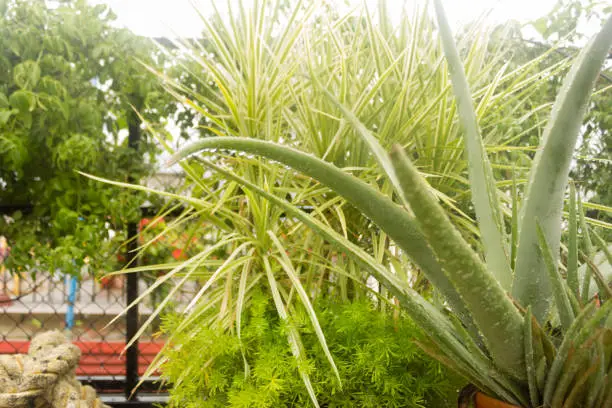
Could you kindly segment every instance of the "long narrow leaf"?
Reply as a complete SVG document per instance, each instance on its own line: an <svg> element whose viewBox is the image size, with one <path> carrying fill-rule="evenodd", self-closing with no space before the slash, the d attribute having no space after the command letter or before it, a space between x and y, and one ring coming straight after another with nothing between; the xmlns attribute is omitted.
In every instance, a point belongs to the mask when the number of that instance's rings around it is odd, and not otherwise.
<svg viewBox="0 0 612 408"><path fill-rule="evenodd" d="M513 297L524 307L532 304L534 314L540 323L545 319L550 302L551 290L542 258L538 256L538 241L537 232L533 220L540 220L546 240L551 246L555 264L557 263L561 231L561 217L563 198L567 183L572 156L592 89L599 72L612 44L612 16L610 16L601 30L583 50L565 80L562 88L555 102L549 122L544 132L541 149L537 152L531 172L526 199L522 214L514 283L512 291Z"/></svg>
<svg viewBox="0 0 612 408"><path fill-rule="evenodd" d="M575 317L563 283L563 280L558 270L557 265L554 264L554 259L539 222L536 221L540 247L543 258L548 271L548 275L553 289L553 294L563 329L567 332L571 326Z"/></svg>
<svg viewBox="0 0 612 408"><path fill-rule="evenodd" d="M530 308L528 308L525 316L524 323L525 362L526 366L527 381L531 404L533 406L540 406L540 397L536 379L536 356L535 358L533 343L534 341L532 329L532 317Z"/></svg>
<svg viewBox="0 0 612 408"><path fill-rule="evenodd" d="M399 299L405 298L405 292L406 286L403 281L399 279L398 275L392 273L365 251L340 234L310 215L300 210L284 200L279 198L229 171L209 162L204 162L206 166L222 174L227 178L233 180L264 197L271 202L281 207L289 214L302 222L318 234L363 265L395 296ZM464 304L460 302L456 304L450 302L451 306L466 326L471 330L473 337L477 337L475 331L474 324Z"/></svg>
<svg viewBox="0 0 612 408"><path fill-rule="evenodd" d="M312 383L308 374L303 368L303 363L306 357L303 350L298 331L293 327L289 327L288 334L288 339L293 355L298 361L298 370L306 387L311 400L316 408L320 408ZM288 322L288 314L283 301L269 261L268 257L264 256L263 261L269 285L277 311L282 321Z"/></svg>
<svg viewBox="0 0 612 408"><path fill-rule="evenodd" d="M594 403L604 384L605 375L606 371L606 357L605 348L603 343L603 339L600 338L597 344L597 354L602 357L599 360L598 364L592 384L590 388L587 393L585 407L592 408L594 407Z"/></svg>
<svg viewBox="0 0 612 408"><path fill-rule="evenodd" d="M320 325L313 307L308 296L293 267L289 258L286 254L285 250L278 238L272 231L267 231L277 249L279 250L280 258L276 258L291 280L293 287L297 292L300 299L307 312L312 324L320 344L340 384L341 384L341 378L333 358L329 350L325 336Z"/></svg>
<svg viewBox="0 0 612 408"><path fill-rule="evenodd" d="M235 249L232 252L225 260L221 266L217 269L203 285L185 308L183 313L189 313L192 309L206 292L215 282L219 276L227 270L233 269L249 261L249 258L242 258L237 262L232 261L241 253L241 251L251 243L248 242L244 242Z"/></svg>
<svg viewBox="0 0 612 408"><path fill-rule="evenodd" d="M516 172L513 170L512 186L511 191L512 203L511 229L510 248L511 249L510 256L510 265L512 270L514 270L515 264L519 230L518 229L519 218L518 217L519 206L518 191L516 176Z"/></svg>
<svg viewBox="0 0 612 408"><path fill-rule="evenodd" d="M432 247L449 278L461 296L472 315L477 326L483 334L486 343L496 364L503 370L520 379L525 379L524 345L523 340L523 318L494 276L489 272L478 256L451 223L444 211L430 193L427 184L422 178L408 159L400 146L394 146L391 156L405 195L428 242Z"/></svg>
<svg viewBox="0 0 612 408"><path fill-rule="evenodd" d="M334 105L339 109L340 109L346 119L356 131L357 133L368 146L379 165L384 171L398 194L403 198L403 194L399 182L398 178L386 152L374 136L359 120L352 111L346 107L313 77L313 81ZM383 80L380 78L379 82Z"/></svg>
<svg viewBox="0 0 612 408"><path fill-rule="evenodd" d="M444 273L414 220L405 210L364 182L342 171L333 165L313 156L279 144L254 139L235 137L215 137L201 140L186 147L172 157L170 164L197 152L213 149L229 149L259 155L285 164L313 178L342 196L387 233L417 265L437 289L442 293L452 306L461 309L462 302L457 292Z"/></svg>
<svg viewBox="0 0 612 408"><path fill-rule="evenodd" d="M585 259L589 260L593 253L593 248L590 236L590 229L586 222L581 198L578 194L577 206L579 223L581 231L583 248L584 248ZM587 266L583 277L582 290L580 294L580 299L583 304L589 301L590 286L594 271L587 262Z"/></svg>
<svg viewBox="0 0 612 408"><path fill-rule="evenodd" d="M487 266L493 273L506 291L510 290L512 283L512 274L506 246L499 201L491 167L482 142L471 95L461 60L454 41L451 30L442 7L440 0L434 1L444 51L449 67L452 84L457 100L459 115L465 134L465 150L469 165L469 174L471 183L472 201L474 205L484 247Z"/></svg>
<svg viewBox="0 0 612 408"><path fill-rule="evenodd" d="M566 331L564 338L558 349L546 379L546 383L543 394L543 402L550 406L552 399L560 378L563 374L565 364L573 349L580 346L583 341L600 325L602 320L609 316L612 309L612 302L605 303L601 308L597 309L594 302L590 302L576 318L569 330Z"/></svg>
<svg viewBox="0 0 612 408"><path fill-rule="evenodd" d="M184 195L177 194L154 189L148 187L130 183L120 182L92 175L78 171L78 173L84 176L97 181L117 186L145 192L158 195L185 202L199 209L211 207L210 204L204 200L194 198ZM219 221L216 217L208 215L203 212L201 216L212 223L219 228L226 231L231 232L230 228L224 223Z"/></svg>
<svg viewBox="0 0 612 408"><path fill-rule="evenodd" d="M579 296L578 267L578 229L576 195L576 190L574 184L570 183L569 217L568 226L569 241L568 246L567 275L567 282L570 289L575 296Z"/></svg>
<svg viewBox="0 0 612 408"><path fill-rule="evenodd" d="M608 245L601 236L594 231L591 232L594 234L592 234L596 244L602 252L604 255L608 263L612 266L612 253L609 248Z"/></svg>

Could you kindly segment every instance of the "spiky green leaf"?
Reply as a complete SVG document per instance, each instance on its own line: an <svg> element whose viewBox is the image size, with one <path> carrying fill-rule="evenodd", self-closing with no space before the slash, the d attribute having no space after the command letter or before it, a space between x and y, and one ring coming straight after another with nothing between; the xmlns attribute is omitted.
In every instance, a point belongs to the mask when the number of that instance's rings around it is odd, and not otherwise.
<svg viewBox="0 0 612 408"><path fill-rule="evenodd" d="M610 16L601 30L582 51L565 80L562 88L555 102L549 122L545 130L541 146L536 155L530 176L526 201L523 205L514 282L512 292L514 298L523 306L533 305L533 314L541 323L545 319L550 303L551 289L543 259L538 254L539 249L536 227L533 220L540 220L546 240L550 244L554 262L558 262L558 253L561 231L561 217L563 198L567 183L572 156L592 89L599 72L612 44L612 16Z"/></svg>
<svg viewBox="0 0 612 408"><path fill-rule="evenodd" d="M503 370L518 378L525 379L525 371L523 333L523 318L499 283L478 256L452 224L442 208L430 193L426 182L418 173L401 148L395 145L391 157L405 195L414 213L419 226L438 258L445 272L461 296L483 336L495 363Z"/></svg>
<svg viewBox="0 0 612 408"><path fill-rule="evenodd" d="M201 140L186 147L172 157L171 164L197 152L214 149L229 149L259 155L280 162L313 178L342 196L386 232L419 267L427 277L440 291L452 306L460 310L462 303L457 292L444 273L414 220L407 212L388 198L364 182L344 172L331 164L313 156L285 146L265 141L236 137L215 137Z"/></svg>
<svg viewBox="0 0 612 408"><path fill-rule="evenodd" d="M464 144L469 166L469 172L472 198L485 251L485 257L487 265L505 290L509 291L512 283L512 273L508 256L501 212L491 166L485 151L478 125L471 94L460 58L454 41L453 36L440 0L434 1L444 51L449 68L454 91L457 99L459 118L464 130Z"/></svg>

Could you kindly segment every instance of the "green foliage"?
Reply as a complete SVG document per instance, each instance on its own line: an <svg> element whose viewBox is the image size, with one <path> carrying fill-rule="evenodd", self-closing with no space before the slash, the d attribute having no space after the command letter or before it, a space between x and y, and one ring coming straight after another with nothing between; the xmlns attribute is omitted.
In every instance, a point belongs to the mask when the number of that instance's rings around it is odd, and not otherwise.
<svg viewBox="0 0 612 408"><path fill-rule="evenodd" d="M612 10L611 6L596 0L557 0L556 4L548 14L532 22L531 24L545 40L560 41L572 41L585 39L585 35L582 30L587 24L591 24L595 21L603 21Z"/></svg>
<svg viewBox="0 0 612 408"><path fill-rule="evenodd" d="M280 141L329 166L339 167L334 173L347 179L358 178L368 195L345 198L327 184L321 185L272 163L230 152L218 154L209 162L184 164L191 193L168 197L187 201L216 227L217 242L225 242L231 255L239 246L241 250L227 267L210 276L211 281L239 279L233 272L244 262L247 288L265 271L262 254L271 254L274 259L288 250L290 262L306 287L315 286L313 298L329 286L345 299L358 292L369 276L354 259L347 258L338 266L336 248L255 193L238 187L250 182L277 198L287 198L296 207L313 209L312 215L327 230L338 230L354 245L364 248L380 262L404 262L406 257L419 258L421 267L392 278L403 283L422 280L422 275L434 282L453 305L460 305L459 298L438 265L423 240L400 238L421 236L409 215L393 202L393 186L380 172L366 142L343 117L342 106L328 98L329 93L340 95L339 103L353 107L354 115L386 150L397 142L406 148L432 184L432 189L470 244L479 245L469 200L469 182L465 176L467 165L461 149L461 130L454 114L457 108L447 78L448 68L441 62L441 47L430 40L435 28L425 7L403 15L397 34L391 34L389 16L381 13L376 21L368 11L344 14L331 5L320 9L307 2L289 2L289 7L276 7L276 2L264 1L259 8L248 10L243 1L229 14L230 24L225 23L222 10L215 11L212 17L202 19L206 27L202 41L175 41L181 52L173 58L180 72L176 80L160 74L170 92L183 102L184 117L206 141L214 135L238 135L251 142ZM488 42L489 33L476 31L465 34L461 53L468 56L471 66L469 81L479 102L478 120L485 125L484 137L492 146L515 135L507 131L512 112L502 111L508 98L514 98L519 105L540 86L539 76L526 76L531 64L501 74L495 70L498 61L508 56L503 47L490 51L478 41ZM228 285L230 309L239 308L239 284ZM376 212L390 229L385 233L370 221ZM232 181L225 183L218 172L227 169ZM286 293L292 281L277 280ZM159 132L157 136L171 149L166 135ZM272 244L271 231L285 248ZM389 212L378 211L381 202ZM227 313L218 316L227 323ZM338 280L325 279L329 273ZM247 260L256 253L253 263Z"/></svg>
<svg viewBox="0 0 612 408"><path fill-rule="evenodd" d="M406 316L393 314L394 307L386 306L384 311L375 309L370 299L342 304L321 300L315 305L321 326L325 332L342 379L342 388L328 365L303 309L299 307L292 315L291 322L302 334L303 346L308 359L299 363L306 366L321 407L445 407L444 398L453 393L453 380L439 364L421 353L413 339L424 337L419 330ZM298 373L297 364L285 339L286 331L285 324L280 321L271 301L264 293L258 293L253 297L244 316L240 339L219 327L192 326L176 339L176 347L170 345L163 352L165 362L162 367L163 378L170 383L171 407L302 407L309 404L310 398ZM164 319L163 330L173 332L182 321L178 315L169 315Z"/></svg>
<svg viewBox="0 0 612 408"><path fill-rule="evenodd" d="M405 147L431 181L432 189L470 244L480 246L470 209L469 182L464 174L467 167L461 148L461 130L454 114L457 108L448 82L446 65L441 63L441 46L430 39L436 29L425 7L402 15L398 33L391 32L389 16L382 13L377 22L366 9L344 14L332 4L320 9L313 2L295 1L282 8L275 1L264 1L255 9L240 1L226 17L221 9L202 21L206 27L202 41L175 41L180 50L173 60L180 74L174 79L159 73L169 91L183 103L183 117L205 141L217 141L213 135L239 135L246 142L282 141L313 161L327 166L323 169L306 164L300 170L310 167L321 175L335 166L336 185L320 184L286 169L283 165L232 152L215 153L211 161L183 163L190 192L162 195L187 202L191 214L209 222L216 248L205 249L157 279L142 296L153 294L157 287L171 283L175 285L144 325L152 321L171 303L173 291L197 276L204 284L183 315L183 325L217 323L229 331L240 319L253 289L266 289L282 319L289 318L294 298L312 312L308 315L333 372L335 366L316 315L309 306L323 293L347 301L364 296L364 286L372 272L384 285L382 293L409 302L405 289L414 286L427 293L431 288L423 276L438 284L437 300L445 296L467 325L474 328L468 313L461 313L462 302L423 239L410 214L394 202L393 184L382 174L368 144L343 115L348 104L367 132L373 130L384 154L396 142ZM499 75L495 63L508 55L502 47L492 52L481 46L478 30L465 34L461 55L467 55L472 65L469 80L479 101L478 119L485 124L488 144L506 140L509 112L499 113L508 98L515 95L521 105L525 95L539 88L539 76L525 77L529 65ZM302 358L300 332L290 332L286 337L296 358ZM220 305L215 318L204 322L198 311L203 304ZM309 371L300 372L314 405L318 404ZM210 266L210 255L220 248L226 253L223 264ZM359 183L362 193L348 198L333 189L344 186L344 192ZM302 210L292 211L277 201L305 211L315 230L303 226ZM360 251L358 259L338 253L338 241L342 250ZM156 134L169 150L172 141L162 131ZM421 267L404 268L410 257ZM372 214L385 221L385 226L373 222ZM340 95L339 101L330 100L329 94ZM488 31L481 36L486 45L489 35ZM346 179L357 182L342 185Z"/></svg>
<svg viewBox="0 0 612 408"><path fill-rule="evenodd" d="M403 19L394 32L381 1L378 21L369 11L341 16L333 7L320 9L299 1L284 9L269 1L248 10L241 1L225 20L220 11L205 21L205 40L178 44L183 52L175 60L184 72L177 81L162 76L169 91L184 103L185 120L197 122L202 139L174 156L178 161L202 149L207 157L181 162L192 189L184 194L158 193L188 203L188 213L209 221L215 244L178 265L154 283L142 297L169 282L176 283L145 325L161 313L183 283L198 276L205 284L167 331L170 344L182 351L186 331L200 332L241 352L251 308L261 291L274 302L264 320L278 322L282 329L277 336L302 383L304 406L309 398L316 407L329 396L318 389L321 369L331 377L336 366L343 384L342 370L322 317L314 311L322 296L346 302L364 297L366 281L373 275L382 285L379 296L396 301L432 339L422 347L490 395L527 407L560 405L583 398L581 378L589 378L587 399L596 402L608 398L604 380L610 359L610 301L598 310L588 289L592 275L601 289L607 285L589 264L590 250L578 260L577 245L572 245L572 262L583 272L582 288L566 286L563 267L559 269L563 200L573 149L596 75L607 52L605 31L583 53L566 81L545 131L546 118L567 60L539 69L549 54L515 66L504 50L505 42L476 26L464 32L458 49L437 1L438 27L425 8ZM209 358L193 364L193 377L203 381L211 396L230 381L213 377L220 369L201 376L215 360ZM577 242L577 217L584 243L589 231L580 208L573 208L570 242ZM569 295L556 294L556 310L548 314L550 280ZM308 365L308 345L315 338L320 371ZM241 395L247 400L266 394L253 384ZM226 255L221 265L209 263L211 255L222 249ZM529 170L533 173L525 193L518 190ZM437 289L413 284L424 275ZM173 381L179 391L184 379L176 369ZM604 364L591 381L593 360ZM518 288L515 300L506 293L513 285ZM444 49L431 37L440 32ZM542 146L532 170L530 158ZM163 134L157 138L171 151ZM242 367L241 359L227 365ZM283 386L275 382L265 391ZM567 350L580 349L576 357Z"/></svg>
<svg viewBox="0 0 612 408"><path fill-rule="evenodd" d="M567 286L558 267L562 222L562 208L572 157L593 87L612 43L612 15L605 22L600 32L587 44L573 64L556 99L530 174L524 201L519 202L515 193L511 203L513 208L512 237L507 235L500 224L501 248L518 241L517 257L514 265L513 302L503 288L494 265L503 264L504 253L486 253L484 261L453 225L426 181L411 162L406 147L396 143L390 157L381 154L381 144L347 107L341 113L376 159L387 180L396 188L398 197L406 201L425 239L473 318L476 328L462 327L453 316L447 317L404 282L386 277L387 264L364 253L331 229L322 228L312 215L303 214L299 219L378 276L411 316L430 335L433 345L424 345L425 349L475 384L480 390L511 403L527 407L558 407L572 405L605 406L612 397L606 378L612 352L612 307L608 285L589 259L592 253L588 230L579 206L569 210L579 214L586 253L584 267L591 269L600 291L601 308L587 293L592 277L585 273L581 299L573 297L579 288ZM452 83L458 102L457 111L465 133L464 150L475 171L469 173L475 202L485 203L474 206L479 222L489 222L491 207L502 214L501 202L494 199L492 173L482 152L483 147L466 74L440 1L435 1L436 13ZM278 143L249 141L239 137L217 137L196 143L175 156L181 159L200 149L231 148L235 151L254 153L289 166L316 179L347 199L365 189L356 178L342 186L332 186L327 181L327 163L297 156L296 150ZM561 314L561 324L549 318L550 282L557 290L567 292L567 296L557 292L554 314ZM275 203L261 189L210 164L208 166ZM573 214L570 241L576 241L577 217ZM544 322L558 329L558 333L546 333L543 328ZM390 234L392 228L377 222L382 231ZM326 98L336 105L343 104L330 94ZM395 270L412 266L390 263ZM522 205L522 220L516 216L518 205ZM404 239L418 240L409 230ZM387 210L379 205L378 212ZM411 259L419 266L419 259ZM394 181L399 179L399 190Z"/></svg>
<svg viewBox="0 0 612 408"><path fill-rule="evenodd" d="M153 43L112 26L115 15L105 5L89 6L85 0L65 0L52 4L42 0L4 1L0 21L0 164L0 202L9 208L8 216L16 220L0 218L0 230L9 240L13 252L6 263L10 270L26 270L33 267L52 272L58 267L67 272L75 272L73 261L78 265L88 261L96 270L105 266L117 245L108 242L109 227L120 232L127 221L138 218L138 204L144 200L119 189L103 188L77 174L73 170L86 170L117 179L140 178L149 171L152 160L145 164L145 156L155 150L152 142L144 136L137 154L127 144L128 121L137 126L140 122L133 110L134 106L149 120L155 122L172 113L175 108L159 91L159 85L154 76L142 70L137 58L152 64L156 60ZM17 214L10 212L19 207L32 208Z"/></svg>

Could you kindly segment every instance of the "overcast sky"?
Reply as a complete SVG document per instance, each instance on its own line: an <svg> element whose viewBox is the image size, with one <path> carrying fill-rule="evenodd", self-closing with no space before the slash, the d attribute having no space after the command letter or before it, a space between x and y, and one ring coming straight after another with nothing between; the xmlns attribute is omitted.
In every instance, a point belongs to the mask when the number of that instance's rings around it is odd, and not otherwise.
<svg viewBox="0 0 612 408"><path fill-rule="evenodd" d="M180 36L194 37L201 32L201 23L191 4L190 0L89 0L93 3L108 3L118 16L118 24L126 27L138 34L148 36L171 36L173 32ZM455 24L475 19L487 10L493 10L491 17L492 21L499 22L511 19L522 21L528 21L544 15L554 6L557 0L443 0L444 5L450 18ZM206 14L206 10L212 1L222 4L227 0L191 0ZM399 9L405 0L387 0L390 7ZM369 4L375 4L377 0L365 0Z"/></svg>

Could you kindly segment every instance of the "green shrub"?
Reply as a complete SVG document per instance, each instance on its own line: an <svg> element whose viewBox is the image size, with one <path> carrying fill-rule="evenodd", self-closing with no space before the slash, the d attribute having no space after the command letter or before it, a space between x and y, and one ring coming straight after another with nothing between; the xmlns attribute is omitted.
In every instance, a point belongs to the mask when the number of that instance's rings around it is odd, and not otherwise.
<svg viewBox="0 0 612 408"><path fill-rule="evenodd" d="M309 395L297 369L297 364L305 364L321 407L441 407L446 404L442 400L454 391L452 380L442 366L424 354L413 341L421 333L407 317L392 318L392 312L378 310L367 300L344 304L323 301L316 304L317 314L343 381L341 388L308 322L305 312L297 310L291 323L302 333L303 347L309 360L298 363L292 354L287 341L286 329L279 319L273 303L261 294L256 294L245 314L240 339L220 328L215 329L202 325L196 330L183 331L191 334L177 340L178 347L168 347L164 353L163 377L170 382L171 407L303 407L312 404ZM167 316L164 321L163 329L168 332L175 332L180 321L179 316Z"/></svg>

